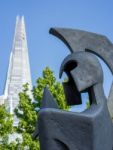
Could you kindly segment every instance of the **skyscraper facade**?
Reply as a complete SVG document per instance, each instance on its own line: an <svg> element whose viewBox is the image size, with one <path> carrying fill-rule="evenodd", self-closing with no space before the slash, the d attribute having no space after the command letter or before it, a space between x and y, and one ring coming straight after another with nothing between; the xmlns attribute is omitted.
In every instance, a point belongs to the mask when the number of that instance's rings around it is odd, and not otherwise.
<svg viewBox="0 0 113 150"><path fill-rule="evenodd" d="M25 26L24 18L23 16L21 17L18 16L16 19L16 23L14 39L12 49L10 56L9 65L8 69L6 82L4 94L0 98L0 104L5 103L7 109L12 115L14 112L14 110L17 106L19 102L19 98L18 94L22 91L23 86L24 85L22 84L29 83L29 87L30 91L32 89L32 85L30 69L29 60L28 51L26 35ZM14 124L15 126L18 122L18 120L14 114ZM29 90L29 94L31 98L33 98L32 97Z"/></svg>

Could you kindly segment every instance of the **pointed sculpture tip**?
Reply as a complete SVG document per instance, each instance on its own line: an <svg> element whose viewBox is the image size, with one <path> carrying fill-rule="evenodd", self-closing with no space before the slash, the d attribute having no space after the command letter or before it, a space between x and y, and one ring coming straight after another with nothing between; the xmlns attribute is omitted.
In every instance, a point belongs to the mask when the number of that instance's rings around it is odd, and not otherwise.
<svg viewBox="0 0 113 150"><path fill-rule="evenodd" d="M44 108L58 108L58 106L56 102L51 94L51 93L48 88L47 85L44 89L42 101L40 109L41 107L41 109Z"/></svg>
<svg viewBox="0 0 113 150"><path fill-rule="evenodd" d="M44 91L48 91L49 93L49 90L47 84L44 88Z"/></svg>
<svg viewBox="0 0 113 150"><path fill-rule="evenodd" d="M44 98L49 95L50 96L51 95L52 97L50 90L49 91L47 84L44 89L43 95L44 97L42 98Z"/></svg>

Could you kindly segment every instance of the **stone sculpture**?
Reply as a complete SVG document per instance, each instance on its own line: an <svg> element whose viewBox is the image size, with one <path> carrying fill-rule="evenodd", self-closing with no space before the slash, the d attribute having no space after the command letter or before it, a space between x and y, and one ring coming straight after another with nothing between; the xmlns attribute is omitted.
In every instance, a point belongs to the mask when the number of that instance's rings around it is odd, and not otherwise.
<svg viewBox="0 0 113 150"><path fill-rule="evenodd" d="M112 150L113 144L113 128L112 121L110 117L107 105L107 100L104 94L103 87L103 74L101 66L98 60L95 55L90 53L89 50L91 50L103 58L108 64L112 61L109 60L110 55L105 52L105 48L109 47L109 42L105 42L106 38L102 36L98 36L98 35L80 31L76 30L58 29L51 29L50 32L54 34L64 41L72 51L72 54L68 55L64 60L61 65L60 72L60 78L65 71L69 79L67 83L63 83L64 90L67 102L70 105L75 105L81 103L81 92L88 92L89 96L90 104L91 104L90 108L85 110L84 112L78 113L69 112L58 109L58 107L53 97L46 86L43 97L42 102L41 110L39 111L39 115L38 124L34 133L34 138L39 135L41 150ZM108 48L112 55L113 53L110 48ZM78 39L75 38L75 33L77 37L78 35ZM112 66L109 65L112 71Z"/></svg>

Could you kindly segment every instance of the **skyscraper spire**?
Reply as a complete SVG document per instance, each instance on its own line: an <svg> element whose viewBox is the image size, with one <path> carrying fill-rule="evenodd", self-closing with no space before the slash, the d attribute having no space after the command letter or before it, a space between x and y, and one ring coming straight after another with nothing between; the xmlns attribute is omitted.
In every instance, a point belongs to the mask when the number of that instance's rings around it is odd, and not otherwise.
<svg viewBox="0 0 113 150"><path fill-rule="evenodd" d="M13 45L10 57L9 66L7 76L6 84L4 93L5 101L6 106L10 113L13 113L15 109L19 102L19 99L18 95L22 90L23 84L28 83L29 83L29 87L31 91L32 87L32 85L31 78L30 69L28 53L27 43L25 27L24 17L23 16L21 17L17 16L16 21L15 33L14 38ZM18 121L18 120L15 116L14 119L14 124L15 126ZM29 91L31 99L32 97Z"/></svg>

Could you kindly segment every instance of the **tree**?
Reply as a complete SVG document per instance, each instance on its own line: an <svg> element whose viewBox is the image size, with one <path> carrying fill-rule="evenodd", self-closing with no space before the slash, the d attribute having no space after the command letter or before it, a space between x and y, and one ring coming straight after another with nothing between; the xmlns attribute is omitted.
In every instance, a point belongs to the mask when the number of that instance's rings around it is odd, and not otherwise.
<svg viewBox="0 0 113 150"><path fill-rule="evenodd" d="M29 147L30 150L39 150L39 144L38 139L34 140L32 138L32 133L34 132L36 123L37 121L38 112L35 110L40 107L41 102L43 94L43 89L44 91L45 86L49 86L48 87L51 92L53 96L56 100L59 106L59 108L64 109L68 109L68 108L65 102L65 98L63 88L61 84L62 83L57 82L55 77L54 76L53 72L48 68L50 67L47 67L43 70L42 77L38 78L36 82L37 83L35 87L34 87L32 91L35 101L33 102L30 98L28 94L28 89L29 91L28 84L28 83L23 86L24 87L23 91L19 94L19 98L20 98L19 104L15 112L20 121L19 120L19 124L17 128L17 132L22 134L23 140L23 142L18 146L21 146L21 149L24 149L27 145L27 149Z"/></svg>
<svg viewBox="0 0 113 150"><path fill-rule="evenodd" d="M20 98L19 104L17 109L15 109L15 112L17 116L19 119L19 123L16 131L19 133L21 133L23 138L23 142L20 145L22 150L26 149L24 148L28 149L29 148L25 148L28 147L32 150L38 150L39 148L39 144L37 140L33 140L32 137L32 133L33 133L35 129L35 125L37 120L37 111L36 113L34 104L30 98L28 94L28 89L29 91L28 84L28 83L23 86L24 90L19 94L19 100Z"/></svg>
<svg viewBox="0 0 113 150"><path fill-rule="evenodd" d="M13 131L13 122L12 115L10 115L7 111L5 107L5 105L0 105L0 150L8 149L7 148L8 143L8 139L9 133L10 135Z"/></svg>
<svg viewBox="0 0 113 150"><path fill-rule="evenodd" d="M33 92L34 98L38 103L39 108L40 106L40 104L42 99L43 91L45 87L45 86L49 86L48 87L51 92L53 96L56 100L60 109L64 109L64 110L68 108L68 106L66 104L64 93L64 91L61 83L56 81L56 79L53 73L53 71L51 71L49 67L46 67L43 71L42 77L37 79L37 85L33 88Z"/></svg>

